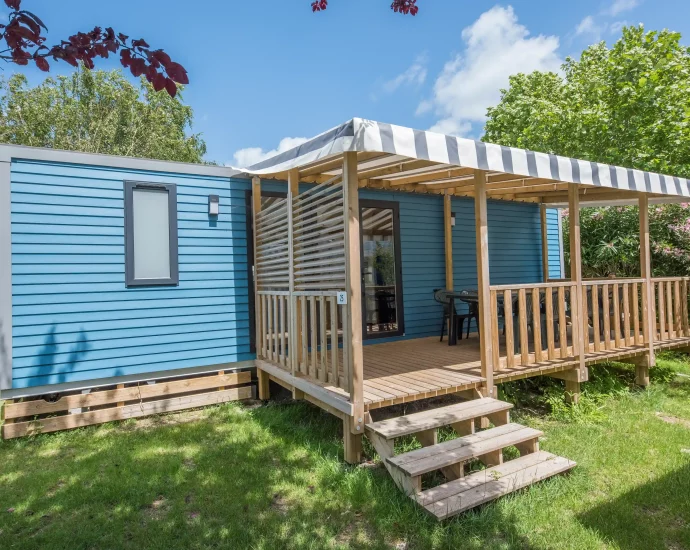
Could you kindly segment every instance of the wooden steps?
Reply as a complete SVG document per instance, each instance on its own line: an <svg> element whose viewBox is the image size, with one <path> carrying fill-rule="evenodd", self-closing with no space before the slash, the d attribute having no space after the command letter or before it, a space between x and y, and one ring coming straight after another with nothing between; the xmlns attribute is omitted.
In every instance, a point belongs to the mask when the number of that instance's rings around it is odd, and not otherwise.
<svg viewBox="0 0 690 550"><path fill-rule="evenodd" d="M366 434L376 449L396 484L414 500L439 519L450 517L546 478L563 472L575 466L574 462L539 450L539 437L543 435L541 431L510 422L509 415L512 404L489 398L474 400L404 416L367 424L365 428ZM396 456L394 450L394 439L412 434L422 444L422 448ZM439 470L449 482L422 491L422 475ZM451 426L459 437L441 443L437 443L437 428ZM465 465L474 460L480 460L488 468L465 476ZM519 458L503 463L503 449L514 446L521 453ZM476 432L477 422L481 419L489 420L495 427Z"/></svg>
<svg viewBox="0 0 690 550"><path fill-rule="evenodd" d="M539 451L507 462L501 465L486 469L428 490L417 493L414 498L421 505L440 520L450 517L555 475L568 471L576 466L575 462L543 451Z"/></svg>

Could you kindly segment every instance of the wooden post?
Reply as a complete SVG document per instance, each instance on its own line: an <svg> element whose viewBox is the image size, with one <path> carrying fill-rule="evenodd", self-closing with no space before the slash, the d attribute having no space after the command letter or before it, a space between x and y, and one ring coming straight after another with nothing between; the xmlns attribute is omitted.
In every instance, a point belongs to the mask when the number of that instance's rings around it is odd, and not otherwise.
<svg viewBox="0 0 690 550"><path fill-rule="evenodd" d="M485 380L483 387L483 394L487 397L494 397L493 366L493 346L499 342L492 342L491 318L498 313L491 310L490 289L489 256L488 221L486 185L486 172L476 169L474 173L475 193L475 205L477 274L479 307L481 375Z"/></svg>
<svg viewBox="0 0 690 550"><path fill-rule="evenodd" d="M298 309L296 303L297 298L294 295L295 290L294 245L294 229L293 225L294 209L294 198L299 192L299 173L298 169L292 169L288 173L287 215L288 225L288 258L289 280L289 332L288 336L289 356L289 360L290 366L293 376L299 372L299 351L301 347L300 338L301 334L298 334L298 328L301 324L297 317L297 313ZM303 393L293 388L293 399L298 399L302 397Z"/></svg>
<svg viewBox="0 0 690 550"><path fill-rule="evenodd" d="M256 263L257 245L257 216L261 211L261 179L255 175L252 179L252 208L253 230L254 262L254 303L256 351L257 357L261 357L262 342L258 340L261 335L261 326L262 320L261 315L260 298L258 294L258 287ZM269 391L268 375L259 369L257 369L259 399L266 400L270 398Z"/></svg>
<svg viewBox="0 0 690 550"><path fill-rule="evenodd" d="M542 252L542 272L543 282L547 282L549 279L549 270L548 247L547 218L546 220L546 206L543 204L540 205L541 236Z"/></svg>
<svg viewBox="0 0 690 550"><path fill-rule="evenodd" d="M343 163L344 225L344 234L346 269L346 278L348 338L342 345L347 346L350 380L350 399L353 409L353 417L350 427L351 437L361 440L364 428L363 378L362 321L362 280L360 253L360 213L358 195L357 156L356 152L345 152ZM357 442L352 441L345 447L356 448L361 447L361 441Z"/></svg>
<svg viewBox="0 0 690 550"><path fill-rule="evenodd" d="M445 255L446 290L453 291L453 254L452 231L452 215L451 206L452 196L447 189L443 197L444 211L444 231Z"/></svg>
<svg viewBox="0 0 690 550"><path fill-rule="evenodd" d="M583 294L586 290L582 283L581 244L580 235L580 221L579 188L578 184L570 183L568 189L570 229L570 277L573 284L576 288L576 295L574 301L571 296L572 335L573 351L579 358L580 380L587 377L585 360L587 352L584 345L584 321L581 317L583 309ZM580 381L566 381L566 395L568 400L575 403L579 400L580 388ZM567 345L566 341L561 343L562 346Z"/></svg>
<svg viewBox="0 0 690 550"><path fill-rule="evenodd" d="M652 279L650 257L649 220L649 209L648 198L647 194L641 194L638 198L640 234L640 272L644 282L642 288L643 339L646 350L644 360L636 363L636 381L638 385L645 386L649 385L649 368L655 365L654 339L656 330L656 322L653 305L654 301L654 289Z"/></svg>

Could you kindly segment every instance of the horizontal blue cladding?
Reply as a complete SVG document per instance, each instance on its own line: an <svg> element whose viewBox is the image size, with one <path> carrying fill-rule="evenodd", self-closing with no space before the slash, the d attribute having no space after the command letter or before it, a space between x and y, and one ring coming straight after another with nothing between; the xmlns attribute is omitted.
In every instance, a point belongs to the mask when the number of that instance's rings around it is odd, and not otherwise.
<svg viewBox="0 0 690 550"><path fill-rule="evenodd" d="M442 316L442 306L434 301L433 289L445 288L445 261L443 215L443 200L441 196L369 190L361 190L359 198L395 202L399 203L405 334L402 338L415 338L440 335ZM539 282L542 278L540 208L534 204L500 201L488 201L488 216L491 284ZM452 198L452 209L457 220L453 229L453 247L454 287L456 289L477 289L474 204L470 198ZM366 343L377 343L400 338L371 339Z"/></svg>
<svg viewBox="0 0 690 550"><path fill-rule="evenodd" d="M559 223L560 209L546 209L548 258L549 278L561 278L563 275L562 256Z"/></svg>
<svg viewBox="0 0 690 550"><path fill-rule="evenodd" d="M248 284L246 191L250 188L248 180L139 171L70 164L17 161L12 163L13 388L19 388L236 362L252 358L249 352L250 333ZM125 288L124 215L123 180L176 184L177 192L180 286ZM219 195L221 214L216 221L206 214L209 194Z"/></svg>

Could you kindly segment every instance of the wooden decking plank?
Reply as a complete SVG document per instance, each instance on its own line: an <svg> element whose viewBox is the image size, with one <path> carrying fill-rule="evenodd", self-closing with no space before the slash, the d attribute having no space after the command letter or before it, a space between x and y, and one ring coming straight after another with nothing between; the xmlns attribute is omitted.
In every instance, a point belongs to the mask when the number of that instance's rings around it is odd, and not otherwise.
<svg viewBox="0 0 690 550"><path fill-rule="evenodd" d="M482 398L413 414L392 418L367 425L367 429L376 432L382 437L389 439L440 427L502 411L511 409L514 405L491 398Z"/></svg>
<svg viewBox="0 0 690 550"><path fill-rule="evenodd" d="M465 477L442 484L417 493L414 497L417 502L424 507L439 501L445 500L456 495L484 484L493 479L498 475L502 476L509 475L525 468L533 466L545 461L555 458L556 456L546 451L537 451L539 452L529 454L514 460L507 461L500 465L489 468L476 472Z"/></svg>
<svg viewBox="0 0 690 550"><path fill-rule="evenodd" d="M516 424L508 424L413 451L388 459L390 464L399 468L409 475L413 477L454 464L472 459L506 447L534 439L542 435L541 431Z"/></svg>
<svg viewBox="0 0 690 550"><path fill-rule="evenodd" d="M531 485L537 482L572 469L577 464L567 458L555 457L506 475L491 480L476 487L464 491L445 500L437 501L424 507L439 519L444 519ZM483 477L484 472L478 472L479 476ZM499 476L500 470L495 470Z"/></svg>

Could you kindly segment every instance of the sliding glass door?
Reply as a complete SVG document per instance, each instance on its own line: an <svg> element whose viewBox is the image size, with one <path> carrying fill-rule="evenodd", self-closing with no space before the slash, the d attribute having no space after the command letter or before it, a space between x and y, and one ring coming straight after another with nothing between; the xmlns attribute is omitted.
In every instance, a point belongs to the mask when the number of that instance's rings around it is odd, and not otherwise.
<svg viewBox="0 0 690 550"><path fill-rule="evenodd" d="M361 233L362 303L364 330L363 334L364 338L372 338L402 335L404 330L403 322L402 273L400 255L400 238L398 202L360 200L361 218Z"/></svg>

